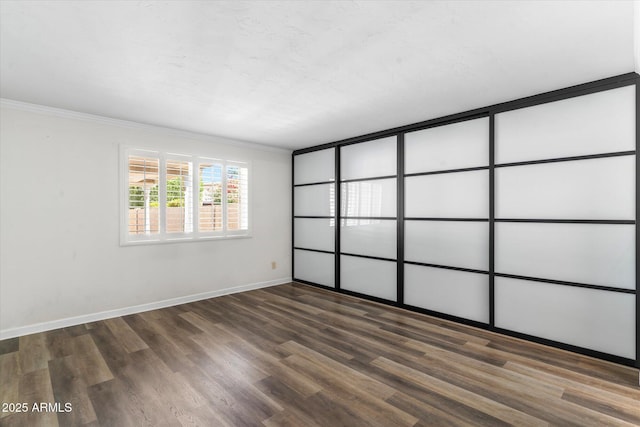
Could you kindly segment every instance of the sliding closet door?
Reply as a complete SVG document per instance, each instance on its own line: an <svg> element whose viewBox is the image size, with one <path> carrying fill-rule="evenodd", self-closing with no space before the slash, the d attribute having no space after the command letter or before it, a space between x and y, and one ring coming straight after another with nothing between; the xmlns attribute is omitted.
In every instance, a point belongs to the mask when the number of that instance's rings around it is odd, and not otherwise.
<svg viewBox="0 0 640 427"><path fill-rule="evenodd" d="M340 148L341 193L340 214L340 288L346 290L391 301L397 301L397 265L396 261L397 247L397 168L396 164L397 137L390 137L346 146Z"/></svg>
<svg viewBox="0 0 640 427"><path fill-rule="evenodd" d="M335 287L335 236L336 232L335 201L335 149L331 148L294 156L294 217L293 221L294 245L294 278L300 280L331 287Z"/></svg>
<svg viewBox="0 0 640 427"><path fill-rule="evenodd" d="M633 360L639 367L640 333L638 274L637 188L638 182L637 75L626 75L478 109L468 115L458 114L377 133L377 138L361 137L294 152L294 278L387 303L626 364Z"/></svg>
<svg viewBox="0 0 640 427"><path fill-rule="evenodd" d="M404 304L483 323L489 323L489 170L489 119L485 117L405 134L405 150L404 297Z"/></svg>
<svg viewBox="0 0 640 427"><path fill-rule="evenodd" d="M635 85L620 88L502 113L495 116L495 215L495 326L501 328L630 359L636 358L635 254L636 158Z"/></svg>

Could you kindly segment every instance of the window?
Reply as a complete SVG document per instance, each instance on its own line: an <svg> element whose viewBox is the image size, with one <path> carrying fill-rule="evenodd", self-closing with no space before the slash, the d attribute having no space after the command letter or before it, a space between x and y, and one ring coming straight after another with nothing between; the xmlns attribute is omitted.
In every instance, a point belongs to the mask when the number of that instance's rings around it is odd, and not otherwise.
<svg viewBox="0 0 640 427"><path fill-rule="evenodd" d="M232 237L249 235L249 163L227 161L190 155L168 153L123 147L121 151L122 181L121 244L150 243Z"/></svg>

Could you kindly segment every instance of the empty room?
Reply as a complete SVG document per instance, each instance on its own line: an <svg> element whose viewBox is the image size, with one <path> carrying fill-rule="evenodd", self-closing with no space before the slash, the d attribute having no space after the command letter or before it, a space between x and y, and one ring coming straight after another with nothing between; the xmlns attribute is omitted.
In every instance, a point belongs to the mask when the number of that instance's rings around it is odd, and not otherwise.
<svg viewBox="0 0 640 427"><path fill-rule="evenodd" d="M640 107L640 1L28 1L0 0L0 426L604 426L640 426L640 296L638 268L638 114Z"/></svg>

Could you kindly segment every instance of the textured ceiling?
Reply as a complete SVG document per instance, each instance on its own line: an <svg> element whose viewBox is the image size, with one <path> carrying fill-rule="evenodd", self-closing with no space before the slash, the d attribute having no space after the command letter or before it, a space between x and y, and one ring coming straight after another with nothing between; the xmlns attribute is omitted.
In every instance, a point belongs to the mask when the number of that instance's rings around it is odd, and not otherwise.
<svg viewBox="0 0 640 427"><path fill-rule="evenodd" d="M628 72L634 70L634 9L632 1L417 1L318 1L314 2L274 1L109 1L1 1L0 6L0 97L9 99L288 148L298 148L342 139Z"/></svg>

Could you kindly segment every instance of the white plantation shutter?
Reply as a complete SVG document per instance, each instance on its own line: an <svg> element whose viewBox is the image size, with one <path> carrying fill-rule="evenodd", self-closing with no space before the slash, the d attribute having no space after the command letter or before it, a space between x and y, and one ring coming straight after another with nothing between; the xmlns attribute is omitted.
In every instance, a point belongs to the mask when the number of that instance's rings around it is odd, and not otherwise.
<svg viewBox="0 0 640 427"><path fill-rule="evenodd" d="M248 213L249 203L249 172L248 165L241 163L229 163L226 167L226 205L227 219L226 224L228 232L235 234L249 229L249 217Z"/></svg>
<svg viewBox="0 0 640 427"><path fill-rule="evenodd" d="M198 219L198 230L202 233L222 232L223 228L223 172L224 168L222 164L202 159L198 167L199 188Z"/></svg>
<svg viewBox="0 0 640 427"><path fill-rule="evenodd" d="M127 159L127 187L128 193L126 211L127 233L134 238L143 238L150 235L158 234L160 230L160 226L158 202L159 166L160 158L149 155L129 155Z"/></svg>
<svg viewBox="0 0 640 427"><path fill-rule="evenodd" d="M169 159L165 162L166 182L166 220L165 224L167 233L189 233L193 231L193 170L191 161Z"/></svg>
<svg viewBox="0 0 640 427"><path fill-rule="evenodd" d="M249 205L249 182L250 164L242 162L233 162L196 156L122 147L121 152L121 244L150 243L244 236L250 236Z"/></svg>

